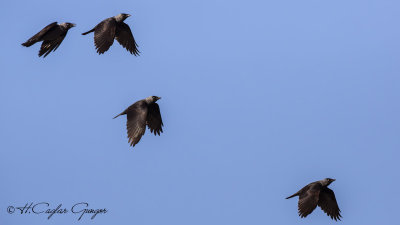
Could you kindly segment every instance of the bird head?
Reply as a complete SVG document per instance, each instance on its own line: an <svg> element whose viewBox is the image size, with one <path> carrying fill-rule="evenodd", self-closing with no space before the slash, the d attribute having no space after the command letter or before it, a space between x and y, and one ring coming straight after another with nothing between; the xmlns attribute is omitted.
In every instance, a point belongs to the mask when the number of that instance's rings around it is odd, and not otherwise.
<svg viewBox="0 0 400 225"><path fill-rule="evenodd" d="M145 99L147 103L154 103L158 100L162 98L161 97L155 96L150 96Z"/></svg>
<svg viewBox="0 0 400 225"><path fill-rule="evenodd" d="M122 13L118 14L116 17L115 15L115 19L119 22L122 22L123 21L127 18L131 16L130 14Z"/></svg>
<svg viewBox="0 0 400 225"><path fill-rule="evenodd" d="M335 181L335 179L330 178L326 178L322 180L321 183L323 186L327 186L331 184L331 183Z"/></svg>
<svg viewBox="0 0 400 225"><path fill-rule="evenodd" d="M153 102L155 102L160 99L161 99L161 97L155 96L151 96L153 100Z"/></svg>
<svg viewBox="0 0 400 225"><path fill-rule="evenodd" d="M67 28L68 29L69 29L76 26L76 24L67 22L60 24L61 25Z"/></svg>

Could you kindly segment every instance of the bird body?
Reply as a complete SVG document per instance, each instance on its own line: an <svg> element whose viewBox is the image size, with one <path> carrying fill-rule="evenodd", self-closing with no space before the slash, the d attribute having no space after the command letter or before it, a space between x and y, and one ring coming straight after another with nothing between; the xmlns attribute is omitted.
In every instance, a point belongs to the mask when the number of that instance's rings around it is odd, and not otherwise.
<svg viewBox="0 0 400 225"><path fill-rule="evenodd" d="M69 23L65 23L57 24L57 22L54 22L48 25L39 32L33 36L28 40L24 43L22 43L23 46L28 47L29 47L38 42L43 41L38 55L39 55L40 58L43 54L45 58L51 51L55 51L60 45L66 36L69 29L75 26L75 24Z"/></svg>
<svg viewBox="0 0 400 225"><path fill-rule="evenodd" d="M133 104L126 109L121 113L114 117L114 119L122 115L127 115L127 125L128 141L133 148L136 145L144 134L146 129L146 124L154 135L159 135L163 132L162 128L163 124L159 107L159 105L155 102L161 98L153 95L144 99L138 101Z"/></svg>
<svg viewBox="0 0 400 225"><path fill-rule="evenodd" d="M333 219L337 221L341 217L339 208L333 191L327 187L336 179L327 178L322 180L310 183L304 187L294 194L286 198L287 199L297 196L299 196L298 209L299 216L303 218L310 214L318 205L325 213Z"/></svg>
<svg viewBox="0 0 400 225"><path fill-rule="evenodd" d="M82 35L86 35L94 31L94 41L96 49L98 54L102 54L106 52L110 48L113 43L115 39L125 48L132 54L138 56L139 54L138 46L132 34L130 27L126 23L122 22L131 15L127 14L123 14L123 13L116 16L108 18L104 20L98 24L92 29L82 34Z"/></svg>

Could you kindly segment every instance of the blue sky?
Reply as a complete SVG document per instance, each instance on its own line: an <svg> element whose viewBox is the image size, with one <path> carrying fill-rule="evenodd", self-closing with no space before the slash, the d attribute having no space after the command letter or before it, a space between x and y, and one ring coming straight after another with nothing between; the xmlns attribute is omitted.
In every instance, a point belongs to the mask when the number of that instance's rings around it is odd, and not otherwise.
<svg viewBox="0 0 400 225"><path fill-rule="evenodd" d="M49 1L2 1L1 5L2 36L0 91L1 104L0 119L0 178L0 224L99 224L178 225L231 224L336 224L318 208L304 220L297 217L297 200L285 198L310 182L327 177L338 179L330 186L335 192L343 217L341 224L397 224L399 174L400 84L400 28L400 2L394 0L316 1L207 0L201 1L174 0L164 1ZM124 117L113 120L114 116L136 101L150 95L162 96L159 102L164 122L164 134L155 137L148 131L137 146L131 148L127 142ZM99 21L122 12L133 15L125 21L131 28L142 53L140 57L132 56L116 42L105 55L97 56L93 44L93 35L83 36L79 34L93 28ZM92 220L86 215L78 222L75 214L55 215L47 221L46 215L7 214L7 206L21 206L31 202L48 202L53 209L61 203L66 209L79 202L88 202L91 208L107 208L108 212ZM55 21L76 23L59 48L44 59L37 57L39 44L26 48L19 45L48 24Z"/></svg>

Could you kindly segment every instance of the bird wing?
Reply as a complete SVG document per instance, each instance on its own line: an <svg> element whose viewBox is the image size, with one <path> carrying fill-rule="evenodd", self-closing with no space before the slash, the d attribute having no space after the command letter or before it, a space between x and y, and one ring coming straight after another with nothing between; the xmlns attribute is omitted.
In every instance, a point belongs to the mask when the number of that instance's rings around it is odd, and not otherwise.
<svg viewBox="0 0 400 225"><path fill-rule="evenodd" d="M147 111L148 111L146 107L141 107L137 106L139 107L134 107L127 112L127 125L128 141L131 145L133 147L138 143L145 132L146 126Z"/></svg>
<svg viewBox="0 0 400 225"><path fill-rule="evenodd" d="M95 27L94 38L95 45L98 53L102 54L110 48L114 41L116 28L116 23L115 19L109 18L101 22Z"/></svg>
<svg viewBox="0 0 400 225"><path fill-rule="evenodd" d="M45 34L50 30L56 26L57 26L57 22L54 22L48 25L36 34L29 39L29 40L22 44L23 45L28 47L35 43L35 42L40 41L40 40L43 36Z"/></svg>
<svg viewBox="0 0 400 225"><path fill-rule="evenodd" d="M39 57L43 55L44 54L43 58L44 57L45 57L51 52L56 50L60 45L64 39L66 35L66 34L61 36L56 39L52 40L47 40L43 41L39 52Z"/></svg>
<svg viewBox="0 0 400 225"><path fill-rule="evenodd" d="M159 105L156 103L151 103L153 104L149 104L148 108L147 123L151 133L154 133L154 135L158 134L159 136L163 131L162 127L163 125Z"/></svg>
<svg viewBox="0 0 400 225"><path fill-rule="evenodd" d="M326 187L324 188L322 188L322 189L319 196L318 206L329 216L336 221L339 219L339 221L341 216L340 214L340 210L337 203L334 192L330 189Z"/></svg>
<svg viewBox="0 0 400 225"><path fill-rule="evenodd" d="M311 213L316 207L318 202L319 197L320 189L317 185L310 185L308 188L299 195L298 208L298 212L300 217L305 217Z"/></svg>
<svg viewBox="0 0 400 225"><path fill-rule="evenodd" d="M137 43L136 43L130 28L126 23L122 22L118 24L116 28L116 38L118 42L132 54L133 54L136 56L138 56L140 52L139 52Z"/></svg>

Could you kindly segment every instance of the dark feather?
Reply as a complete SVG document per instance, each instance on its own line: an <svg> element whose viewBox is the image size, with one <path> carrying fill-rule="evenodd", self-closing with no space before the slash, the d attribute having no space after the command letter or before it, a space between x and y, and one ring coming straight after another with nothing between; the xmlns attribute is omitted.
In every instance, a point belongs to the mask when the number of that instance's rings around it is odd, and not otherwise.
<svg viewBox="0 0 400 225"><path fill-rule="evenodd" d="M60 36L60 37L54 40L48 41L47 40L42 42L41 48L38 55L39 55L39 57L43 55L44 54L43 58L44 57L45 57L50 53L58 48L62 42L64 40L65 36Z"/></svg>
<svg viewBox="0 0 400 225"><path fill-rule="evenodd" d="M140 107L140 105L137 105L137 107L130 108L132 109L127 112L127 125L128 141L133 148L139 141L144 134L145 133L146 125L147 108L145 107Z"/></svg>
<svg viewBox="0 0 400 225"><path fill-rule="evenodd" d="M137 43L136 43L131 31L130 27L125 23L123 22L121 22L117 24L116 29L116 38L118 42L132 54L133 54L136 56L138 56L140 52L139 52Z"/></svg>
<svg viewBox="0 0 400 225"><path fill-rule="evenodd" d="M28 47L34 44L39 41L41 41L42 37L49 31L57 26L57 22L54 22L48 25L24 43L22 43L22 45Z"/></svg>
<svg viewBox="0 0 400 225"><path fill-rule="evenodd" d="M326 187L323 187L321 190L319 197L318 206L329 216L336 221L339 220L340 220L341 215L340 214L340 210L337 203L334 192L330 189Z"/></svg>
<svg viewBox="0 0 400 225"><path fill-rule="evenodd" d="M92 29L86 32L82 33L82 35L86 35L90 33L95 31L95 28Z"/></svg>
<svg viewBox="0 0 400 225"><path fill-rule="evenodd" d="M112 18L108 18L100 23L95 27L94 36L94 40L97 51L99 54L103 54L105 52L110 48L114 41L116 28L116 23L115 19Z"/></svg>
<svg viewBox="0 0 400 225"><path fill-rule="evenodd" d="M295 196L299 196L298 207L298 212L300 217L305 217L314 211L317 205L329 216L333 219L337 221L341 217L339 208L333 191L327 187L331 183L336 179L327 178L322 180L310 183L304 187L296 193L286 198L288 199Z"/></svg>
<svg viewBox="0 0 400 225"><path fill-rule="evenodd" d="M41 56L45 57L53 51L55 51L60 45L66 36L69 29L75 26L75 24L69 23L63 23L59 25L55 22L51 24L50 24L43 29L38 33L35 35L25 43L21 44L25 46L30 46L34 43L41 41L43 41L38 54L40 58Z"/></svg>
<svg viewBox="0 0 400 225"><path fill-rule="evenodd" d="M129 142L131 146L135 146L139 142L141 138L144 134L146 129L146 124L152 133L160 135L163 131L162 127L163 125L159 105L154 102L161 98L154 96L149 97L138 101L133 104L126 109L121 113L114 117L115 118L121 115L127 115L127 130Z"/></svg>
<svg viewBox="0 0 400 225"><path fill-rule="evenodd" d="M303 218L310 214L316 207L318 202L320 190L320 187L316 184L311 184L304 190L303 190L299 196L298 207L299 216Z"/></svg>
<svg viewBox="0 0 400 225"><path fill-rule="evenodd" d="M162 128L163 124L160 111L159 105L157 103L153 103L148 105L148 106L147 124L149 128L151 133L154 133L154 135L158 134L159 135L163 132Z"/></svg>
<svg viewBox="0 0 400 225"><path fill-rule="evenodd" d="M120 14L116 16L108 18L96 25L93 29L81 34L84 35L94 31L94 40L96 49L98 54L102 54L109 50L109 49L113 44L115 38L118 42L132 54L138 57L139 53L138 46L133 36L130 28L127 24L123 22L126 18L131 15L125 14Z"/></svg>

